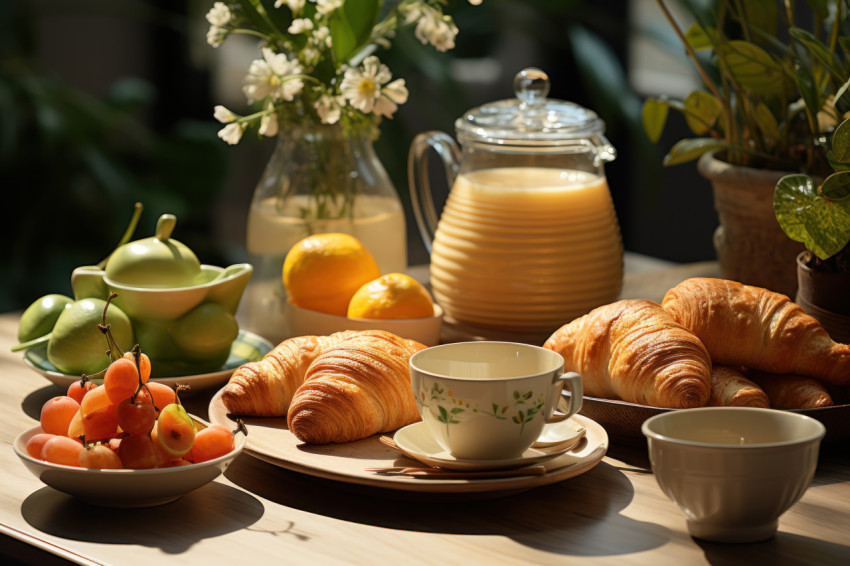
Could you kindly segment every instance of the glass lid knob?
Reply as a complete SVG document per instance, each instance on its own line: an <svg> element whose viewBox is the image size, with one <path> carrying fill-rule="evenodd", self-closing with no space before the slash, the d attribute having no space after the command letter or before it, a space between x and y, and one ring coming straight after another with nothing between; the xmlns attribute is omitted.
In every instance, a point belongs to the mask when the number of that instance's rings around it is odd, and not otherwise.
<svg viewBox="0 0 850 566"><path fill-rule="evenodd" d="M517 74L514 79L514 91L516 96L524 106L533 106L539 104L545 100L550 90L550 84L547 73L537 68L530 67L524 69Z"/></svg>

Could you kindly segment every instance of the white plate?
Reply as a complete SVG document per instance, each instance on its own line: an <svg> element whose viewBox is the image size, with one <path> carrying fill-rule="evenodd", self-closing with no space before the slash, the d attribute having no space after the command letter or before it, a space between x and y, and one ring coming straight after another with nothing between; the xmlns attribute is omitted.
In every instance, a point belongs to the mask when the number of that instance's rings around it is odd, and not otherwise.
<svg viewBox="0 0 850 566"><path fill-rule="evenodd" d="M190 388L186 395L205 389L218 386L226 382L234 371L242 364L259 360L273 348L272 344L267 340L251 332L240 330L238 337L234 342L229 357L223 366L217 371L204 374L170 377L155 377L150 379L173 387L179 384L188 384ZM82 376L61 373L48 361L46 353L47 345L43 344L27 350L24 356L24 362L32 369L56 385L67 388Z"/></svg>
<svg viewBox="0 0 850 566"><path fill-rule="evenodd" d="M417 422L402 428L395 433L393 440L402 452L409 457L433 467L439 467L444 469L464 471L476 471L517 468L550 460L565 453L577 443L581 436L573 436L574 442L569 443L567 438L549 448L530 448L517 458L492 460L473 460L457 458L440 446L428 431L427 426L421 422Z"/></svg>
<svg viewBox="0 0 850 566"><path fill-rule="evenodd" d="M542 475L493 478L457 479L379 475L366 470L373 468L418 465L415 461L384 445L376 435L354 442L323 445L308 445L298 440L286 427L286 417L271 418L251 417L241 418L249 431L245 453L279 467L315 477L351 484L406 492L450 494L455 497L474 498L499 497L562 481L589 471L601 461L608 449L608 437L606 431L598 424L586 417L575 415L572 419L586 429L584 439L570 452L545 462L548 472ZM231 416L224 405L219 391L212 399L209 408L209 422L235 428L235 416Z"/></svg>
<svg viewBox="0 0 850 566"><path fill-rule="evenodd" d="M567 445L573 446L584 436L586 429L572 418L562 422L545 424L541 434L531 447L536 448L552 448L556 446Z"/></svg>
<svg viewBox="0 0 850 566"><path fill-rule="evenodd" d="M18 435L13 444L14 451L28 469L46 485L91 504L105 507L126 508L153 507L173 501L185 494L210 482L220 475L241 452L245 444L245 434L236 434L236 448L230 453L215 459L200 463L182 466L144 470L96 470L49 463L32 457L26 452L26 442L34 435L42 432L41 426L36 426ZM193 417L200 426L208 426L202 420Z"/></svg>

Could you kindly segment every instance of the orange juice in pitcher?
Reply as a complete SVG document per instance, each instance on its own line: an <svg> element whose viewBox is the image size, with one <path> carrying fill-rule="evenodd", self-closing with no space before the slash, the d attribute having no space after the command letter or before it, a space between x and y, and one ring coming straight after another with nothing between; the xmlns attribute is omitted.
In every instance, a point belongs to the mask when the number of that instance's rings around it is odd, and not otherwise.
<svg viewBox="0 0 850 566"><path fill-rule="evenodd" d="M545 99L549 81L540 70L528 69L519 74L515 83L518 100L495 102L468 113L456 123L463 153L446 133L426 133L417 137L411 150L411 189L416 217L431 254L431 283L434 296L446 312L447 321L463 336L541 342L554 330L595 307L616 300L622 286L623 249L619 227L602 165L614 157L614 151L602 134L604 125L593 112L570 103ZM444 160L453 184L439 221L435 219L425 172L427 148L434 147Z"/></svg>

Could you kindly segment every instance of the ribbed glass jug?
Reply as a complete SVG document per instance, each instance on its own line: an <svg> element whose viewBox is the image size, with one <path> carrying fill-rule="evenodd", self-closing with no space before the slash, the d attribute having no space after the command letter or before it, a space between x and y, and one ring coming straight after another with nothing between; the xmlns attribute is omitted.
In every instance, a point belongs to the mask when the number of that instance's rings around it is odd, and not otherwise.
<svg viewBox="0 0 850 566"><path fill-rule="evenodd" d="M435 300L445 309L449 339L508 339L540 344L558 327L602 304L614 301L620 293L623 274L623 249L620 231L603 166L617 156L614 149L603 135L604 122L592 111L572 103L548 98L549 78L540 69L528 68L517 74L514 83L516 98L490 103L470 111L455 122L460 147L448 134L430 131L416 136L410 149L409 183L415 218L430 254L430 281ZM443 161L451 190L438 221L429 185L428 150L433 148Z"/></svg>

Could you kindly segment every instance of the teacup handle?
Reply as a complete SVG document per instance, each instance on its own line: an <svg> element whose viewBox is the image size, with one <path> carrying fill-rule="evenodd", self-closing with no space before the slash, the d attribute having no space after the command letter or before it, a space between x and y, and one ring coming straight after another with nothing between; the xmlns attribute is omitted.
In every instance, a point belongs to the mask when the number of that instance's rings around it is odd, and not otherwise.
<svg viewBox="0 0 850 566"><path fill-rule="evenodd" d="M581 376L574 372L565 372L553 380L553 385L559 381L563 381L566 389L570 391L570 395L569 406L566 412L558 410L564 397L561 397L552 416L547 421L547 423L553 423L562 422L577 413L581 409L583 401L583 384Z"/></svg>

